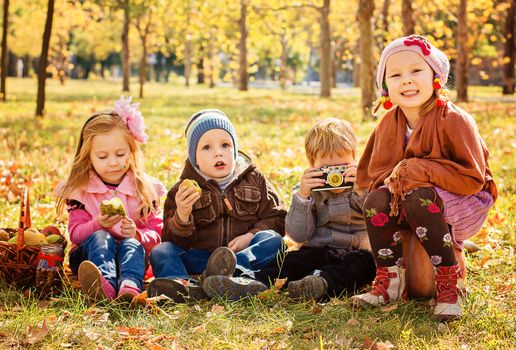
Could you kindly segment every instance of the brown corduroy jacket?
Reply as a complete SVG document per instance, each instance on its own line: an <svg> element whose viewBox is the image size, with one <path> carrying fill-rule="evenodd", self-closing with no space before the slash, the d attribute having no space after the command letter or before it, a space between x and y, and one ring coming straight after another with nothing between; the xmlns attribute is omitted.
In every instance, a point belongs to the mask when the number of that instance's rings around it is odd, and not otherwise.
<svg viewBox="0 0 516 350"><path fill-rule="evenodd" d="M162 236L162 242L170 241L186 249L194 248L212 251L221 246L226 246L232 239L249 232L253 234L263 230L273 230L283 236L285 231L285 220L286 212L284 204L277 194L271 183L260 173L245 154L240 153L237 162L237 178L222 192L218 184L213 180L206 181L187 160L179 181L168 192L164 207L164 226ZM201 198L195 203L188 223L182 224L177 216L175 196L183 179L192 179L197 181L202 190Z"/></svg>
<svg viewBox="0 0 516 350"><path fill-rule="evenodd" d="M375 189L383 185L386 178L390 176L394 168L400 163L395 179L391 178L391 185L394 189L391 205L394 215L404 194L416 188L437 186L449 192L464 195L472 195L486 189L496 201L498 191L488 164L488 150L479 134L477 124L469 114L452 103L448 102L444 107L437 107L422 117L406 144L407 122L402 110L398 106L385 115L370 137L363 155L360 160L357 172L357 184L370 190Z"/></svg>

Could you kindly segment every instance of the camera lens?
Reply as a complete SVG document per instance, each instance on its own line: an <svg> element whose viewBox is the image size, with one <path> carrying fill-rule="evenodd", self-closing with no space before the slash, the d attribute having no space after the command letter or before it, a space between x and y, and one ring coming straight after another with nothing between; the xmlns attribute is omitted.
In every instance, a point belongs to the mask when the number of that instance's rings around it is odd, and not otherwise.
<svg viewBox="0 0 516 350"><path fill-rule="evenodd" d="M343 182L344 179L341 173L339 172L330 172L327 177L327 182L330 186L335 187L336 187L340 186Z"/></svg>

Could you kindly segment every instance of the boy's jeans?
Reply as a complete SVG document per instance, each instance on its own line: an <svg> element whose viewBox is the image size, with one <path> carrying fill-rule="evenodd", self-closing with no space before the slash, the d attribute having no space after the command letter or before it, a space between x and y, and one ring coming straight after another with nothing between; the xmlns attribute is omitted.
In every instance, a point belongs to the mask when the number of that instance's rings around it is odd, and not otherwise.
<svg viewBox="0 0 516 350"><path fill-rule="evenodd" d="M88 260L95 264L99 269L103 277L118 291L118 282L127 279L136 283L139 289L143 289L143 280L145 269L145 252L141 243L137 240L133 238L117 240L108 231L99 230L90 235L79 247L71 252L69 258L70 267L74 273L77 273L79 266L83 261Z"/></svg>
<svg viewBox="0 0 516 350"><path fill-rule="evenodd" d="M189 274L200 274L205 270L209 258L212 252L207 250L195 249L186 250L170 242L164 242L154 248L151 253L150 260L155 278L189 279ZM261 269L276 259L277 253L283 249L282 238L279 234L272 230L264 230L256 233L250 242L249 246L236 254L237 259L236 272L237 275L244 273L249 276L253 276L253 271Z"/></svg>

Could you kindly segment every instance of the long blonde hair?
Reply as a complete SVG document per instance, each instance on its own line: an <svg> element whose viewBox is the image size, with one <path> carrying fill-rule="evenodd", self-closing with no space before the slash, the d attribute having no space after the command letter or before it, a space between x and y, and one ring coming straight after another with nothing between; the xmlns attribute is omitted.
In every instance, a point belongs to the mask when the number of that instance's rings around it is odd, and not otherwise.
<svg viewBox="0 0 516 350"><path fill-rule="evenodd" d="M134 175L136 195L142 201L137 213L143 213L144 220L150 212L154 210L155 205L153 201L158 199L157 192L144 171L143 156L139 143L137 143L124 122L115 112L103 112L91 116L85 123L82 128L70 174L66 182L58 192L57 209L58 215L62 215L65 209L66 201L72 193L78 190L85 189L89 181L89 171L94 170L91 162L90 155L93 137L100 134L107 133L115 129L121 130L130 148L130 155L128 159L128 171L132 171Z"/></svg>

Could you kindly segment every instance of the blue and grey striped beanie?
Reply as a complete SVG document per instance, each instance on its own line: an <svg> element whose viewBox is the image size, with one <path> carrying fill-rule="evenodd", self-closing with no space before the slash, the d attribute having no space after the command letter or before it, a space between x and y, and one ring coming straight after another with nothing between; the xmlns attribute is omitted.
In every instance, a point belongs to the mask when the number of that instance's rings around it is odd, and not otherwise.
<svg viewBox="0 0 516 350"><path fill-rule="evenodd" d="M237 159L238 150L237 137L233 126L226 114L217 109L206 109L195 113L191 116L189 121L185 130L185 135L187 139L188 149L188 158L191 164L195 166L197 165L196 160L196 151L198 143L203 134L212 129L222 129L229 133L233 141L234 147L234 159Z"/></svg>

